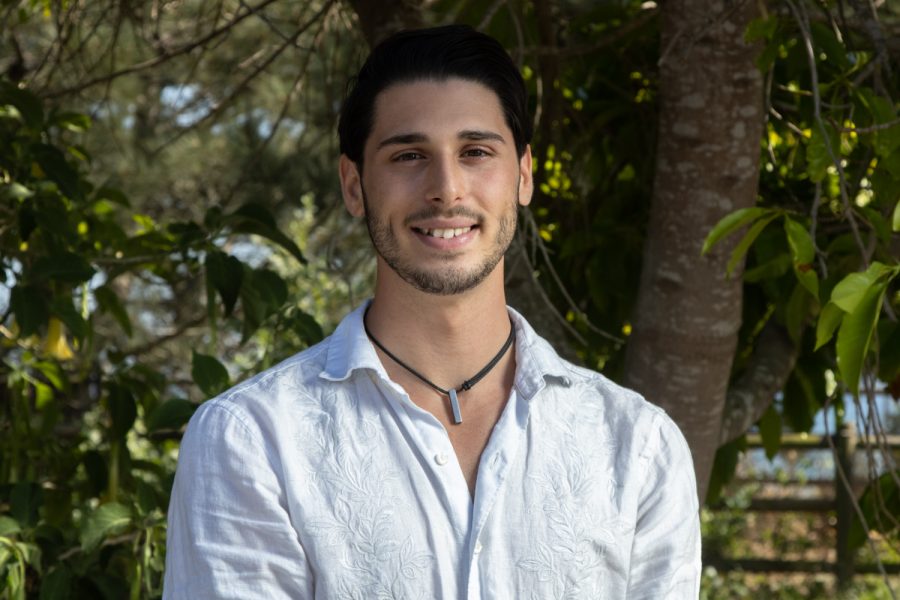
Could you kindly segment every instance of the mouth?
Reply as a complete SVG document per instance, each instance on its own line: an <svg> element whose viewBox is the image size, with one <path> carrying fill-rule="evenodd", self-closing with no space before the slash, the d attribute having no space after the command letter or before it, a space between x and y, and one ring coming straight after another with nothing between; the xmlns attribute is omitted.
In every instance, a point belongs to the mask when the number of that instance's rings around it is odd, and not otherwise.
<svg viewBox="0 0 900 600"><path fill-rule="evenodd" d="M413 227L414 231L425 236L443 239L452 239L464 235L477 227L478 226L465 226L467 227L449 228L419 228Z"/></svg>

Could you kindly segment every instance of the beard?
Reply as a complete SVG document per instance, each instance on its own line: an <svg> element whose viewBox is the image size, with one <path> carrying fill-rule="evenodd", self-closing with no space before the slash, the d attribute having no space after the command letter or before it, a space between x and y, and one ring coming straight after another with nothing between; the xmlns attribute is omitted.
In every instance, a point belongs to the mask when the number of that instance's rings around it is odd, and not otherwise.
<svg viewBox="0 0 900 600"><path fill-rule="evenodd" d="M487 253L478 264L469 268L452 265L455 253L445 255L446 266L429 269L415 263L414 256L404 256L390 222L372 210L364 189L362 191L367 229L375 250L392 270L405 281L420 291L438 295L453 295L462 293L477 287L497 266L513 240L517 226L518 186L514 202L505 210L498 223L498 231ZM464 217L474 219L480 226L483 220L480 215L461 206L444 212L438 207L430 207L406 218L403 224L405 228L415 221L436 218Z"/></svg>

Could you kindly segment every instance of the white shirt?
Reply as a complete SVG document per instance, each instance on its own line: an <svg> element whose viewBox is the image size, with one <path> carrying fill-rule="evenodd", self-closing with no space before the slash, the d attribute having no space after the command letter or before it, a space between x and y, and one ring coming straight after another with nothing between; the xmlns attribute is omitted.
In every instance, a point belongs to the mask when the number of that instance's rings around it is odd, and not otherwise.
<svg viewBox="0 0 900 600"><path fill-rule="evenodd" d="M431 414L415 405L399 385L391 381L362 328L362 307L346 317L331 337L201 405L184 435L170 506L164 599L257 599L349 598L358 599L524 599L528 598L683 599L699 597L700 545L698 506L691 457L683 436L663 411L596 373L563 361L520 315L510 310L516 329L516 375L508 402L481 457L473 500L445 429Z"/></svg>

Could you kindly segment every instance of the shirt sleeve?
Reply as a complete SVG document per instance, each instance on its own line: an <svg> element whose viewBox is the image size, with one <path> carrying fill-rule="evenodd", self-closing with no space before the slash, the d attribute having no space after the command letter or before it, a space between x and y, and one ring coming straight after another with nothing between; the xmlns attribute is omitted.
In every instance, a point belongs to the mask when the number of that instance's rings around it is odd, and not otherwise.
<svg viewBox="0 0 900 600"><path fill-rule="evenodd" d="M191 420L182 442L168 514L167 552L163 595L165 600L180 600L265 598L269 600L313 598L312 578L305 554L289 516L285 491L278 475L280 460L273 450L268 450L261 435L249 419L241 419L234 406L219 400L212 400L203 405Z"/></svg>
<svg viewBox="0 0 900 600"><path fill-rule="evenodd" d="M649 443L647 447L653 449L649 462L648 476L641 492L631 556L631 565L627 599L682 600L698 598L701 572L701 543L698 499L691 455L685 439L676 425L667 417L661 413L658 444Z"/></svg>

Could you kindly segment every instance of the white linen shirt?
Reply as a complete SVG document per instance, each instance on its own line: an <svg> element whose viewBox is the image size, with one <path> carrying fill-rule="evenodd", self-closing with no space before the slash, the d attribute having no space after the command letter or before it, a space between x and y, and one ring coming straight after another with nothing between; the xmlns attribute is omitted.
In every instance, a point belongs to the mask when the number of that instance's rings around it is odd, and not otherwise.
<svg viewBox="0 0 900 600"><path fill-rule="evenodd" d="M201 405L184 435L170 504L164 596L165 600L350 598L357 599L523 599L527 598L686 599L699 596L700 542L698 507L691 457L682 434L663 411L597 373L564 362L519 314L509 309L516 331L516 374L508 402L480 459L474 502L445 429L433 415L415 405L401 387L390 380L364 331L361 307L346 317L331 337Z"/></svg>

